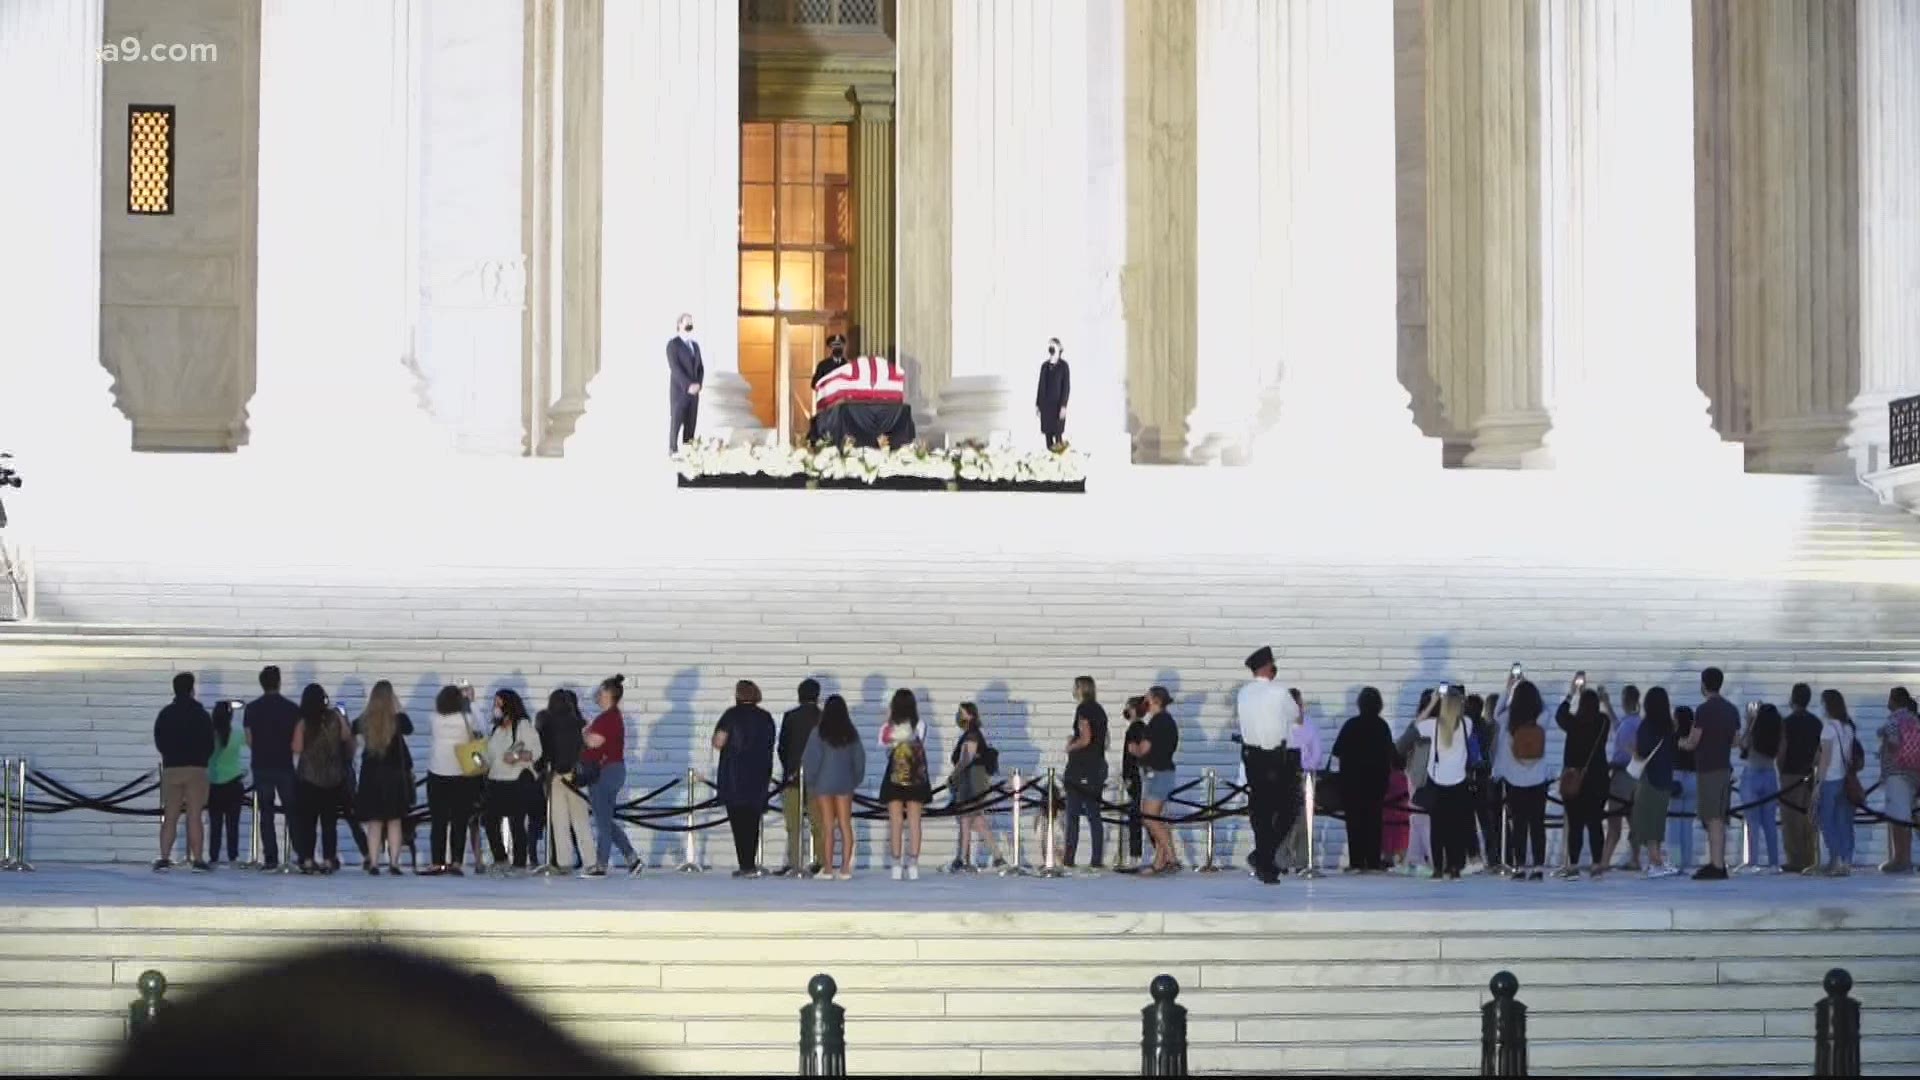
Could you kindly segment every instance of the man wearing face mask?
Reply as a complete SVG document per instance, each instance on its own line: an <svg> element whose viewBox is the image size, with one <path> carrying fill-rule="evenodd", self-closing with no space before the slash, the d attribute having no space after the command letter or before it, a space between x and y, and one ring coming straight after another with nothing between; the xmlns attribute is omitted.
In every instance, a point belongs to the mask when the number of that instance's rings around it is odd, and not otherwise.
<svg viewBox="0 0 1920 1080"><path fill-rule="evenodd" d="M695 438L699 400L704 376L704 366L700 347L693 337L693 320L690 314L683 313L677 319L677 335L667 343L666 353L670 369L670 453L677 452L682 444Z"/></svg>
<svg viewBox="0 0 1920 1080"><path fill-rule="evenodd" d="M830 354L818 362L812 376L811 383L817 394L820 382L846 361L846 339L844 335L836 333L828 338ZM808 443L820 442L819 426L818 407L809 422L808 435Z"/></svg>
<svg viewBox="0 0 1920 1080"><path fill-rule="evenodd" d="M1040 421L1042 433L1049 447L1055 447L1063 443L1070 388L1070 373L1059 338L1050 338L1048 346L1048 357L1041 366L1036 397L1036 411Z"/></svg>

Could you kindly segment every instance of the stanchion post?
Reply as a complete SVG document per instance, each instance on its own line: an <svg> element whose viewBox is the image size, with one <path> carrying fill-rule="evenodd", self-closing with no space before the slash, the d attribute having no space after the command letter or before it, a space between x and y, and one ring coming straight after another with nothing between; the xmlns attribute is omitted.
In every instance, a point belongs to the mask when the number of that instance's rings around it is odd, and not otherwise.
<svg viewBox="0 0 1920 1080"><path fill-rule="evenodd" d="M1500 848L1496 865L1501 874L1508 875L1513 874L1513 868L1504 863L1507 854L1506 839L1510 825L1510 793L1502 789L1500 810L1496 817L1496 841ZM1492 783L1498 785L1503 782L1493 778Z"/></svg>
<svg viewBox="0 0 1920 1080"><path fill-rule="evenodd" d="M803 880L813 877L812 868L821 856L814 850L814 834L815 824L814 813L807 799L807 789L805 772L803 767L797 774L797 787L800 811L797 816L802 835L797 844L790 843L790 847L800 855L800 865L793 868L793 876Z"/></svg>
<svg viewBox="0 0 1920 1080"><path fill-rule="evenodd" d="M1836 968L1828 972L1823 982L1827 997L1815 1004L1816 1047L1813 1072L1816 1077L1857 1077L1862 1075L1860 1038L1861 1014L1859 1003L1849 996L1854 982L1847 970Z"/></svg>
<svg viewBox="0 0 1920 1080"><path fill-rule="evenodd" d="M811 1002L800 1009L799 1061L799 1076L847 1076L844 1008L833 1002L838 987L831 977L823 973L813 977L806 988Z"/></svg>
<svg viewBox="0 0 1920 1080"><path fill-rule="evenodd" d="M707 868L699 862L695 826L696 791L698 779L696 770L689 766L686 777L686 829L683 862L677 868L678 872L687 873L704 873Z"/></svg>
<svg viewBox="0 0 1920 1080"><path fill-rule="evenodd" d="M1116 871L1126 871L1132 869L1129 841L1131 802L1124 779L1112 781L1116 794L1114 804L1126 807L1115 826L1116 838L1114 846L1115 856L1113 864Z"/></svg>
<svg viewBox="0 0 1920 1080"><path fill-rule="evenodd" d="M1323 877L1318 864L1314 830L1316 822L1316 776L1312 769L1303 769L1305 783L1304 792L1304 802L1306 838L1306 854L1305 865L1298 876L1304 879L1316 879Z"/></svg>
<svg viewBox="0 0 1920 1080"><path fill-rule="evenodd" d="M1484 1077L1524 1077L1528 1075L1526 1020L1526 1006L1517 1000L1518 980L1511 972L1501 971L1490 980L1489 988L1492 998L1482 1006L1482 1060L1480 1074Z"/></svg>
<svg viewBox="0 0 1920 1080"><path fill-rule="evenodd" d="M7 866L8 870L19 872L33 872L34 868L28 859L28 849L27 764L24 758L16 758L12 763L13 767L15 806L11 824L12 828L11 861Z"/></svg>
<svg viewBox="0 0 1920 1080"><path fill-rule="evenodd" d="M1011 858L1008 864L1000 872L1002 877L1017 876L1028 876L1029 872L1023 865L1022 846L1022 819L1023 781L1022 774L1017 770L1012 773L1012 815Z"/></svg>
<svg viewBox="0 0 1920 1080"><path fill-rule="evenodd" d="M1217 773L1215 769L1209 767L1204 774L1205 803L1208 808L1208 816L1204 823L1203 848L1203 859L1197 873L1217 873L1221 869L1216 862L1216 823L1210 812L1216 800Z"/></svg>
<svg viewBox="0 0 1920 1080"><path fill-rule="evenodd" d="M12 789L11 759L0 757L0 871L12 870L15 862L12 825L13 805L16 797Z"/></svg>
<svg viewBox="0 0 1920 1080"><path fill-rule="evenodd" d="M563 781L558 774L550 773L546 780L543 796L546 801L546 822L547 859L534 872L535 876L544 877L558 876L561 872L558 862L559 845L556 841L555 816L554 810L556 797L564 798ZM564 842L571 843L571 828Z"/></svg>
<svg viewBox="0 0 1920 1080"><path fill-rule="evenodd" d="M283 875L299 874L300 868L290 841L290 824L291 814L289 805L282 805L276 821L281 857L276 873Z"/></svg>
<svg viewBox="0 0 1920 1080"><path fill-rule="evenodd" d="M1057 878L1066 875L1059 863L1055 852L1057 829L1056 803L1059 795L1056 778L1056 769L1049 767L1046 773L1044 801L1044 842L1042 846L1043 863L1035 876L1046 878Z"/></svg>
<svg viewBox="0 0 1920 1080"><path fill-rule="evenodd" d="M756 866L752 868L750 872L751 876L757 878L764 875L766 863L766 840L768 831L765 821L767 810L763 802L762 813L759 817L758 828L758 849L756 857Z"/></svg>
<svg viewBox="0 0 1920 1080"><path fill-rule="evenodd" d="M164 1016L171 1008L171 1004L164 999L169 984L163 974L157 970L148 970L139 977L137 984L139 996L129 1006L128 1035L134 1037L161 1022Z"/></svg>
<svg viewBox="0 0 1920 1080"><path fill-rule="evenodd" d="M1161 974L1150 982L1151 1004L1142 1010L1141 1076L1146 1077L1183 1077L1188 1075L1187 1032L1187 1009L1175 1002L1180 989L1177 982L1171 975Z"/></svg>

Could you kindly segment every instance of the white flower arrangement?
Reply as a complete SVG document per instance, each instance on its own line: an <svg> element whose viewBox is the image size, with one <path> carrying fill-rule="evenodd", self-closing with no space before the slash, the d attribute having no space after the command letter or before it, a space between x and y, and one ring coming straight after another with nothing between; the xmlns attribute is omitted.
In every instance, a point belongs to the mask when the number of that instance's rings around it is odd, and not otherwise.
<svg viewBox="0 0 1920 1080"><path fill-rule="evenodd" d="M1070 449L1026 451L1003 445L963 444L946 450L929 448L919 443L900 448L823 444L812 448L782 445L772 436L764 442L729 445L717 439L686 443L671 459L679 476L689 481L709 477L760 475L782 480L802 476L815 481L857 481L870 485L889 479L912 479L945 483L1080 483L1086 479L1086 456Z"/></svg>

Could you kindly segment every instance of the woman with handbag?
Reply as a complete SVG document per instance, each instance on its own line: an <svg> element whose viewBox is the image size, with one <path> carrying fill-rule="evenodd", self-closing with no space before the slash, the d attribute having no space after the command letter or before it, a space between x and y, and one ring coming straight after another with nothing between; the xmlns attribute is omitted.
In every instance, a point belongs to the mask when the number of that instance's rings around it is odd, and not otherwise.
<svg viewBox="0 0 1920 1080"><path fill-rule="evenodd" d="M362 714L353 722L352 733L362 741L362 760L355 808L360 820L369 827L369 852L364 866L369 874L377 874L380 852L387 851L387 874L399 877L403 822L412 806L414 786L413 763L405 737L414 733L411 719L399 709L392 683L383 679L374 685Z"/></svg>
<svg viewBox="0 0 1920 1080"><path fill-rule="evenodd" d="M308 685L302 695L301 720L295 729L291 747L296 760L295 815L292 840L303 874L332 873L340 868L337 849L337 825L347 807L351 765L352 737L345 720L319 684ZM316 828L325 865L316 860Z"/></svg>
<svg viewBox="0 0 1920 1080"><path fill-rule="evenodd" d="M486 775L484 804L486 832L496 873L509 866L515 872L525 870L531 861L530 826L540 795L533 765L542 755L541 737L518 692L502 688L493 698L493 725L487 737L488 771ZM505 845L510 837L512 850L510 856Z"/></svg>
<svg viewBox="0 0 1920 1080"><path fill-rule="evenodd" d="M487 764L485 742L474 733L470 717L471 700L468 688L446 685L436 695L436 713L431 726L431 749L427 791L430 814L430 865L420 873L424 876L461 876L469 824L482 792Z"/></svg>
<svg viewBox="0 0 1920 1080"><path fill-rule="evenodd" d="M1624 770L1636 783L1630 808L1628 840L1631 858L1638 859L1640 851L1645 850L1645 875L1649 880L1675 876L1681 872L1668 864L1664 848L1667 834L1667 816L1672 794L1676 729L1670 698L1665 688L1656 686L1646 691L1642 704L1642 714L1633 754Z"/></svg>
<svg viewBox="0 0 1920 1080"><path fill-rule="evenodd" d="M1545 711L1542 696L1536 685L1517 674L1509 676L1508 688L1495 709L1496 736L1494 741L1493 772L1495 780L1503 787L1506 811L1505 836L1506 862L1514 880L1543 880L1546 845L1546 802L1550 779L1546 754L1545 732L1539 720Z"/></svg>
<svg viewBox="0 0 1920 1080"><path fill-rule="evenodd" d="M1824 872L1826 876L1849 877L1855 848L1854 807L1864 802L1858 775L1864 759L1844 698L1838 690L1828 689L1821 694L1824 716L1819 756L1818 815L1823 839L1830 857Z"/></svg>
<svg viewBox="0 0 1920 1080"><path fill-rule="evenodd" d="M1604 872L1604 812L1609 785L1605 757L1611 710L1604 688L1576 688L1556 711L1556 725L1565 733L1562 770L1558 780L1563 808L1567 863L1555 876L1569 881L1578 877L1583 845L1590 856L1589 875L1598 879Z"/></svg>
<svg viewBox="0 0 1920 1080"><path fill-rule="evenodd" d="M1436 695L1440 703L1435 714L1418 721L1419 733L1430 741L1425 786L1415 792L1415 803L1428 811L1431 823L1435 878L1459 880L1464 869L1471 831L1474 827L1472 795L1468 782L1469 734L1464 723L1465 687L1451 686L1444 695Z"/></svg>

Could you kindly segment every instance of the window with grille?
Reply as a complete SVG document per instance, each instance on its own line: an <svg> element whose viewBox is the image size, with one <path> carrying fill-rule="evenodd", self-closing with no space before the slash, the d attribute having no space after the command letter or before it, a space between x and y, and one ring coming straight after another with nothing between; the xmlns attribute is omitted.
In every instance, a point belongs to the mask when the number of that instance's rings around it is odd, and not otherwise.
<svg viewBox="0 0 1920 1080"><path fill-rule="evenodd" d="M175 107L170 105L136 105L129 105L128 136L128 213L142 215L168 215L174 212L174 177Z"/></svg>
<svg viewBox="0 0 1920 1080"><path fill-rule="evenodd" d="M883 20L882 0L744 0L745 21L756 24L825 27L849 27L868 28L879 27Z"/></svg>

